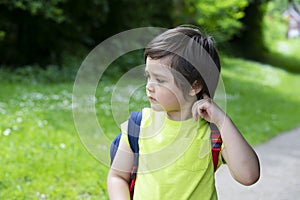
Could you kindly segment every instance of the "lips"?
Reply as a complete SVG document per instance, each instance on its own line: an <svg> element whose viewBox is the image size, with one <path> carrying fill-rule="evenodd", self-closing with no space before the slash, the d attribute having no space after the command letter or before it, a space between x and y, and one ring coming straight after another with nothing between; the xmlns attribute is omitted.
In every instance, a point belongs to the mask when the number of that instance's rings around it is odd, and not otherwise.
<svg viewBox="0 0 300 200"><path fill-rule="evenodd" d="M155 102L158 101L154 98L150 96L148 96L149 101L151 102Z"/></svg>

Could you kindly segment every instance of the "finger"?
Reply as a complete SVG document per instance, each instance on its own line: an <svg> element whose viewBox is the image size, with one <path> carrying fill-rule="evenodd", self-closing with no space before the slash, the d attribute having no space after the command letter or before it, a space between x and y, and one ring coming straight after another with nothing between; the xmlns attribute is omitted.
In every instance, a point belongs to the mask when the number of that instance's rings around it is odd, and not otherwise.
<svg viewBox="0 0 300 200"><path fill-rule="evenodd" d="M199 114L201 117L201 112L202 112L201 110L203 106L203 103L206 103L202 100L199 100L195 102L192 107L192 115L195 121L199 120L198 119Z"/></svg>
<svg viewBox="0 0 300 200"><path fill-rule="evenodd" d="M192 107L192 116L196 122L198 119L198 111L197 110L198 106L198 102L195 102L193 106Z"/></svg>
<svg viewBox="0 0 300 200"><path fill-rule="evenodd" d="M207 101L205 101L205 102L201 104L202 105L197 108L199 109L198 112L200 117L206 120L210 117L211 113L210 112L209 106L210 108L210 103Z"/></svg>
<svg viewBox="0 0 300 200"><path fill-rule="evenodd" d="M193 114L193 118L195 122L196 121L198 120L198 115L197 114Z"/></svg>

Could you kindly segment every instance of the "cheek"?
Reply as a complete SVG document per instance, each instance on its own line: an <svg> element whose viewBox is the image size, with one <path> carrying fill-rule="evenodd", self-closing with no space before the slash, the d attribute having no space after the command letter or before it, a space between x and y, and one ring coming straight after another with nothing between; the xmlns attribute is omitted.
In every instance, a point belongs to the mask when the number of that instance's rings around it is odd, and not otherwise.
<svg viewBox="0 0 300 200"><path fill-rule="evenodd" d="M162 102L160 103L174 104L178 104L179 101L181 97L178 95L179 93L180 92L174 89L171 89L165 88L161 90L157 93L158 100Z"/></svg>

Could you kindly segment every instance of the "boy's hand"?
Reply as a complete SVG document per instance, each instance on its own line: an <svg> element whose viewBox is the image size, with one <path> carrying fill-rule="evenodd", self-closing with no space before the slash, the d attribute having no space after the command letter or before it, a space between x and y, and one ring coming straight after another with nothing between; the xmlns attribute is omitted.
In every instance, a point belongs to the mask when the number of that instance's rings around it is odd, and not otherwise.
<svg viewBox="0 0 300 200"><path fill-rule="evenodd" d="M212 99L207 96L209 95L203 94L203 99L199 100L195 102L192 108L192 114L195 121L199 120L198 119L198 115L205 120L211 123L213 123L217 125L217 126L221 124L222 121L226 115L220 108L216 103L214 103Z"/></svg>

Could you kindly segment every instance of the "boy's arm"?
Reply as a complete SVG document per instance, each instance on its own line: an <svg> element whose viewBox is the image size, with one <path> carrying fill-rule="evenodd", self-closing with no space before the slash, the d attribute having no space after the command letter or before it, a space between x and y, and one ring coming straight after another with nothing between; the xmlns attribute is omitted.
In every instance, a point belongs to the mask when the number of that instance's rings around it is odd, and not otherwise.
<svg viewBox="0 0 300 200"><path fill-rule="evenodd" d="M260 175L260 167L258 158L255 152L251 146L247 142L234 124L228 116L206 95L204 95L204 99L197 101L194 105L192 109L192 113L195 120L197 121L198 115L207 121L216 124L221 134L224 145L224 149L222 151L222 155L225 160L234 179L244 185L252 185L259 179Z"/></svg>
<svg viewBox="0 0 300 200"><path fill-rule="evenodd" d="M119 147L111 167L108 174L107 182L107 186L109 198L111 200L125 200L130 199L130 196L128 183L130 179L130 173L132 169L133 165L133 153L131 149L125 141L122 134L122 137L120 141Z"/></svg>
<svg viewBox="0 0 300 200"><path fill-rule="evenodd" d="M222 151L222 155L228 166L232 176L237 181L244 185L251 185L255 183L259 179L260 175L260 169L258 157L253 149L247 142L233 123L227 115L221 125L217 125L221 133L222 139L224 143L224 148Z"/></svg>

